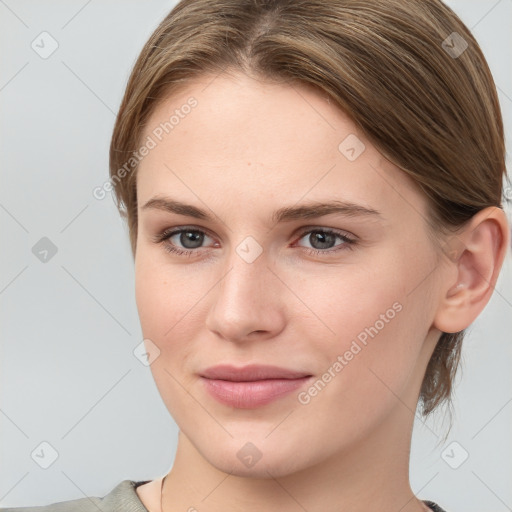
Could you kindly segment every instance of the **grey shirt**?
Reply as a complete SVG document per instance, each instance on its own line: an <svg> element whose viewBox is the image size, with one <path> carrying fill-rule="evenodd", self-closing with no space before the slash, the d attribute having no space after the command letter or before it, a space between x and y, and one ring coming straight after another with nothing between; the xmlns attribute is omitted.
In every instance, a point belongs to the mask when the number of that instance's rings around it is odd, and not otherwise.
<svg viewBox="0 0 512 512"><path fill-rule="evenodd" d="M141 481L123 480L104 497L86 497L73 500L64 501L42 506L7 508L0 508L0 512L149 512L142 503L135 490L137 486L147 483L149 481Z"/></svg>
<svg viewBox="0 0 512 512"><path fill-rule="evenodd" d="M0 512L149 512L142 503L135 490L140 485L142 485L150 481L140 481L124 480L118 484L115 488L102 498L98 497L86 497L73 500L64 501L42 506L9 508L0 508ZM423 501L434 512L446 512L434 502L429 501Z"/></svg>

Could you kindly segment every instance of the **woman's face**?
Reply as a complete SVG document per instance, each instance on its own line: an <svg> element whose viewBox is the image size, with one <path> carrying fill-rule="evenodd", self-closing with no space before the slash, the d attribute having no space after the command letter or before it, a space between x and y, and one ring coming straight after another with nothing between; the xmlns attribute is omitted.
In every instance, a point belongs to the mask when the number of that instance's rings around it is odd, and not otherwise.
<svg viewBox="0 0 512 512"><path fill-rule="evenodd" d="M403 173L382 157L347 117L319 93L308 87L264 83L240 75L203 77L161 104L147 123L143 142L148 150L139 167L137 179L138 211L138 236L136 250L136 300L154 378L164 402L182 432L204 459L222 471L242 475L281 476L313 465L366 444L400 441L412 422L422 378L439 333L434 323L443 267L438 262L438 253L427 235L427 202ZM251 384L204 378L206 370L218 365L269 365L296 372L295 379L279 379ZM240 382L250 376L227 376Z"/></svg>

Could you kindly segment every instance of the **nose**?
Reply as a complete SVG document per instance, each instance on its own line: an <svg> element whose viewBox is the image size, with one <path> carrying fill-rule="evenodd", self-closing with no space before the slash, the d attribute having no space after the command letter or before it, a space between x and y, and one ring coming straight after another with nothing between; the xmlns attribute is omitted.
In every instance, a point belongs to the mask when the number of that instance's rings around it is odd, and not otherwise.
<svg viewBox="0 0 512 512"><path fill-rule="evenodd" d="M254 340L268 339L278 335L284 329L285 321L285 305L281 299L285 300L282 282L276 276L274 270L269 267L268 260L264 251L255 261L247 262L233 250L233 254L228 264L227 271L210 293L211 304L206 319L206 327L220 337L228 341L239 342Z"/></svg>

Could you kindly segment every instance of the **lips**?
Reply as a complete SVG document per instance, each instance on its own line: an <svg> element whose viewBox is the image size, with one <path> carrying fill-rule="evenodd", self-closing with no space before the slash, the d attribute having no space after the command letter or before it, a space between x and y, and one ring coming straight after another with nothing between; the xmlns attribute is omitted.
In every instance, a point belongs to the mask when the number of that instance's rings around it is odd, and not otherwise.
<svg viewBox="0 0 512 512"><path fill-rule="evenodd" d="M207 391L219 402L237 408L249 409L267 404L292 392L305 384L311 378L311 374L275 366L261 365L251 365L240 368L229 365L221 365L206 369L200 374Z"/></svg>
<svg viewBox="0 0 512 512"><path fill-rule="evenodd" d="M311 374L286 369L275 366L263 365L251 365L240 368L228 365L221 365L209 368L202 372L201 376L210 379L243 382L247 382L259 380L276 379L296 379L308 376Z"/></svg>

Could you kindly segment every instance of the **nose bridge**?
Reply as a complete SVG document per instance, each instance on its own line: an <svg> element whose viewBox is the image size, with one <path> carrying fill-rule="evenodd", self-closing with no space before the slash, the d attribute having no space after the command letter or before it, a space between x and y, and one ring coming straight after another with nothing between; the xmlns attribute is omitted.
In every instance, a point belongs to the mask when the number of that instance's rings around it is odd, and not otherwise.
<svg viewBox="0 0 512 512"><path fill-rule="evenodd" d="M258 294L264 289L264 284L269 280L267 275L270 271L268 267L268 259L261 248L260 254L256 254L255 248L246 242L241 242L231 253L229 259L229 268L230 270L221 286L227 296L233 295L242 300L251 299L253 296L255 300Z"/></svg>
<svg viewBox="0 0 512 512"><path fill-rule="evenodd" d="M226 272L214 291L214 298L207 317L207 325L210 330L215 331L227 339L242 339L254 331L265 331L269 333L274 333L279 330L283 319L278 302L280 294L273 290L278 283L269 267L268 256L257 241L248 237L239 244L233 248L227 260Z"/></svg>

